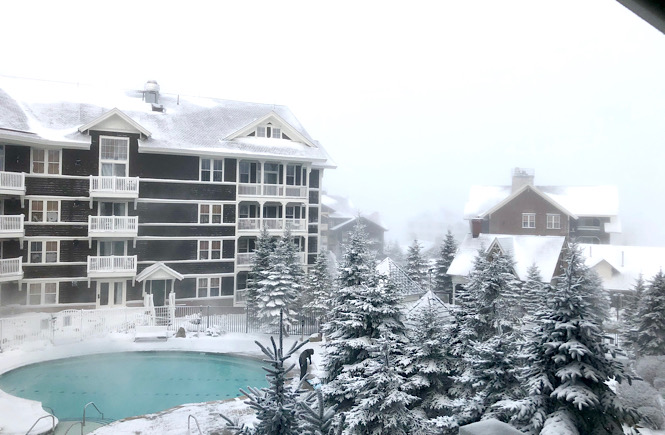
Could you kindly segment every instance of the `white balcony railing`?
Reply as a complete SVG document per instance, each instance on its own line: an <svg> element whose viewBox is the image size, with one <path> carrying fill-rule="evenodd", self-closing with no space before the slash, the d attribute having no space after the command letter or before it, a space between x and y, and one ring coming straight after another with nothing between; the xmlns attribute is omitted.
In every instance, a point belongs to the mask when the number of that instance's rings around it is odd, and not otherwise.
<svg viewBox="0 0 665 435"><path fill-rule="evenodd" d="M265 218L261 220L262 225L268 230L283 230L284 228L284 223L283 219L279 218Z"/></svg>
<svg viewBox="0 0 665 435"><path fill-rule="evenodd" d="M291 231L303 231L307 230L307 223L305 219L286 219L285 221L285 225L291 229Z"/></svg>
<svg viewBox="0 0 665 435"><path fill-rule="evenodd" d="M5 194L19 194L24 195L26 190L25 185L25 174L16 172L6 172L2 171L0 174L0 193Z"/></svg>
<svg viewBox="0 0 665 435"><path fill-rule="evenodd" d="M131 276L136 275L137 265L137 256L88 256L87 272L89 276L101 277L108 276Z"/></svg>
<svg viewBox="0 0 665 435"><path fill-rule="evenodd" d="M254 256L254 255L253 251L249 253L237 253L236 256L236 262L238 266L245 266L250 265L252 261Z"/></svg>
<svg viewBox="0 0 665 435"><path fill-rule="evenodd" d="M23 237L25 233L24 228L24 215L0 215L0 237Z"/></svg>
<svg viewBox="0 0 665 435"><path fill-rule="evenodd" d="M134 216L89 216L89 236L94 237L129 237L136 236L138 232L138 217Z"/></svg>
<svg viewBox="0 0 665 435"><path fill-rule="evenodd" d="M285 197L294 198L306 198L307 194L307 186L294 186L278 184L269 184L247 183L240 183L238 186L238 195L253 196Z"/></svg>
<svg viewBox="0 0 665 435"><path fill-rule="evenodd" d="M0 281L4 282L9 281L21 279L23 276L22 261L22 257L17 257L19 258L3 259L0 260Z"/></svg>
<svg viewBox="0 0 665 435"><path fill-rule="evenodd" d="M271 218L266 218L262 219L256 218L238 218L238 231L259 231L264 227L268 230L274 230L283 231L287 226L293 231L307 231L307 223L305 219L293 219Z"/></svg>
<svg viewBox="0 0 665 435"><path fill-rule="evenodd" d="M260 225L261 220L258 218L239 218L238 221L238 229L242 231L243 230L260 230L261 226Z"/></svg>
<svg viewBox="0 0 665 435"><path fill-rule="evenodd" d="M90 176L90 196L94 197L125 198L138 198L139 188L139 177L133 177L99 176Z"/></svg>

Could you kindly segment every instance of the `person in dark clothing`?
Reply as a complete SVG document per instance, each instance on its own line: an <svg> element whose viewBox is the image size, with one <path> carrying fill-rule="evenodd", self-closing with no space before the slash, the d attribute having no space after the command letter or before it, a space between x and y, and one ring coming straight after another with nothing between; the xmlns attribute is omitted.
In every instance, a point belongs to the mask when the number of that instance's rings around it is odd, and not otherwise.
<svg viewBox="0 0 665 435"><path fill-rule="evenodd" d="M302 380L306 376L308 369L308 359L310 365L312 361L311 357L314 352L314 349L306 349L301 353L299 357L300 371L300 379Z"/></svg>

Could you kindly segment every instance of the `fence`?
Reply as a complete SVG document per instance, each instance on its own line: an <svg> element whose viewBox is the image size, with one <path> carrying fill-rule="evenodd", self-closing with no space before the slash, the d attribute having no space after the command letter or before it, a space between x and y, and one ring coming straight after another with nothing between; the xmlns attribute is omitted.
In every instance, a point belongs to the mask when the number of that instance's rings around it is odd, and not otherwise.
<svg viewBox="0 0 665 435"><path fill-rule="evenodd" d="M67 310L56 313L33 313L0 319L0 350L20 347L30 342L49 342L56 344L79 341L115 332L131 332L139 325L165 325L169 331L175 332L181 327L190 332L209 333L214 334L222 332L249 333L277 333L276 325L267 320L248 316L244 313L238 314L222 313L223 307L199 306L161 306L154 309L139 307L113 308L90 310ZM297 316L286 329L292 335L310 335L319 332L319 320L308 316Z"/></svg>

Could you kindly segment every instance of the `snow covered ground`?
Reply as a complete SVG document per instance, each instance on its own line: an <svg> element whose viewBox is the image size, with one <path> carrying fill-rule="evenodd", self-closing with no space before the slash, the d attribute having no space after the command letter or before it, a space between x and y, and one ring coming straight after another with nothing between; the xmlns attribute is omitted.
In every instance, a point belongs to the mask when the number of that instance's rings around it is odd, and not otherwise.
<svg viewBox="0 0 665 435"><path fill-rule="evenodd" d="M91 354L138 351L197 351L230 354L255 358L264 357L254 340L269 344L270 336L266 334L251 334L229 333L218 337L200 336L191 336L187 338L171 338L167 341L135 342L133 333L127 334L110 334L106 337L91 339L81 342L63 345L37 344L17 350L7 351L0 355L0 374L27 364L63 358ZM253 417L242 400L232 400L183 405L155 414L121 420L94 432L96 434L187 434L188 415L194 415L201 426L202 431L206 433L223 428L224 423L219 416L220 411L231 417L239 417L243 421L250 421ZM46 414L37 402L17 398L0 391L0 434L25 434L32 424L41 416ZM322 366L320 343L311 343L305 347L314 349L312 370L318 376L318 369ZM300 340L300 336L285 338L285 348L290 347L294 341ZM51 422L43 420L44 429L50 428ZM191 424L195 426L193 419Z"/></svg>

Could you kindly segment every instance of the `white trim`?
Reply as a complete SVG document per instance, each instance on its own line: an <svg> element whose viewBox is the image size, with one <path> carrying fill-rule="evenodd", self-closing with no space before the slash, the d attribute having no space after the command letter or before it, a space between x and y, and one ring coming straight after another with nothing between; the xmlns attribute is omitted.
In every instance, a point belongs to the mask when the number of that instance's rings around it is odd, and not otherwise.
<svg viewBox="0 0 665 435"><path fill-rule="evenodd" d="M51 140L42 138L37 136L33 137L26 137L15 135L2 131L0 134L0 141L8 145L33 146L55 148L61 148L82 149L89 150L91 144L88 142L68 141L62 140ZM36 134L31 132L24 132L28 134Z"/></svg>
<svg viewBox="0 0 665 435"><path fill-rule="evenodd" d="M129 168L130 142L130 138L123 136L117 136L99 135L99 144L98 167L98 176L104 176L102 172L102 168L103 164L109 164L113 165L118 164L125 164L125 174L117 177L122 177L129 178ZM126 144L126 159L122 160L104 159L102 156L102 142L104 139L117 140L123 140ZM113 174L107 175L105 176L117 176L114 172Z"/></svg>
<svg viewBox="0 0 665 435"><path fill-rule="evenodd" d="M41 224L39 223L53 224L60 223L61 213L61 207L60 200L54 199L29 199L29 207L28 222L32 224ZM57 221L48 221L47 215L48 215L48 202L53 202L57 203ZM42 203L42 220L33 221L33 203L38 202Z"/></svg>
<svg viewBox="0 0 665 435"><path fill-rule="evenodd" d="M28 245L27 260L24 265L42 265L59 263L60 259L60 239L35 238L28 241ZM53 251L46 251L46 244L56 242L56 262L46 262L47 253ZM41 254L42 258L42 262L32 262L32 254L38 252L32 250L32 244L42 242L42 245L39 253Z"/></svg>
<svg viewBox="0 0 665 435"><path fill-rule="evenodd" d="M199 276L196 280L195 285L195 289L196 299L211 298L216 298L222 296L222 288L223 276L219 275L213 276ZM219 284L217 288L218 292L218 296L212 296L210 295L212 287L211 286L211 279L219 279ZM206 280L206 287L205 285L206 292L206 296L199 296L199 289L204 287L199 287L199 280ZM229 278L228 276L225 278ZM234 286L235 288L235 281Z"/></svg>
<svg viewBox="0 0 665 435"><path fill-rule="evenodd" d="M547 213L546 216L546 229L554 229L556 230L561 229L561 215L559 214Z"/></svg>
<svg viewBox="0 0 665 435"><path fill-rule="evenodd" d="M126 122L144 136L147 137L151 137L151 132L146 129L127 115L121 111L117 108L114 108L99 117L84 125L79 127L78 131L82 133L91 129L100 123L110 118L115 115L119 117Z"/></svg>
<svg viewBox="0 0 665 435"><path fill-rule="evenodd" d="M275 112L271 110L269 113L231 134L224 138L224 140L231 141L237 138L246 136L254 130L255 131L257 127L265 125L269 122L278 125L282 132L291 138L290 141L297 142L301 142L311 148L318 148L315 144L298 131Z"/></svg>
<svg viewBox="0 0 665 435"><path fill-rule="evenodd" d="M515 198L521 194L528 189L529 189L535 193L547 202L562 212L570 217L577 219L577 216L569 211L542 192L537 188L530 185L526 185L521 188L515 192L509 195L497 204L492 207L488 210L477 216L483 218L492 214L503 207Z"/></svg>
<svg viewBox="0 0 665 435"><path fill-rule="evenodd" d="M521 216L522 221L521 224L522 229L535 229L536 227L536 213L532 213L528 212L530 213L522 213ZM525 222L528 225L526 226L525 227ZM526 221L525 220L526 217Z"/></svg>
<svg viewBox="0 0 665 435"><path fill-rule="evenodd" d="M56 175L60 175L62 172L62 149L51 149L30 147L30 168L29 174L33 175L40 175L50 177ZM38 150L44 152L44 159L42 163L44 166L44 172L34 172L34 153ZM48 157L50 151L54 151L58 153L58 172L53 174L48 172L49 165L51 162Z"/></svg>
<svg viewBox="0 0 665 435"><path fill-rule="evenodd" d="M218 184L224 182L224 164L225 166L224 158L219 158L199 157L199 182L204 183L211 183ZM210 165L209 172L210 180L202 180L203 161L209 161ZM221 162L222 167L221 171L221 181L214 181L214 176L215 170L214 168L215 162Z"/></svg>
<svg viewBox="0 0 665 435"><path fill-rule="evenodd" d="M54 305L59 304L59 282L51 280L49 281L37 282L33 281L29 282L26 288L26 306ZM46 284L55 284L55 303L45 303L46 295ZM30 293L31 288L30 284L38 285L38 289L40 294L40 303L36 304L30 304L30 298L31 294Z"/></svg>
<svg viewBox="0 0 665 435"><path fill-rule="evenodd" d="M218 238L200 238L199 236L197 243L197 261L203 261L207 262L222 261L223 240ZM213 248L213 242L219 242L219 258L212 258L214 252L218 251ZM201 248L201 242L208 242L208 248L204 251ZM207 258L201 258L201 253L206 251ZM227 259L230 261L233 259Z"/></svg>
<svg viewBox="0 0 665 435"><path fill-rule="evenodd" d="M198 221L194 224L205 225L218 225L222 224L223 218L223 204L216 203L218 204L203 202L198 204ZM219 215L219 222L213 222L213 218L217 215L213 211L216 206L220 206ZM208 206L208 213L202 213L202 206ZM201 218L206 215L208 222L202 223ZM235 223L226 224L235 226Z"/></svg>
<svg viewBox="0 0 665 435"><path fill-rule="evenodd" d="M123 306L126 304L127 284L127 279L95 279L95 289L96 307L114 307ZM107 298L109 303L104 305L100 305L101 299L101 284L107 284L109 285ZM115 283L121 283L122 285L121 301L119 302L115 300Z"/></svg>

